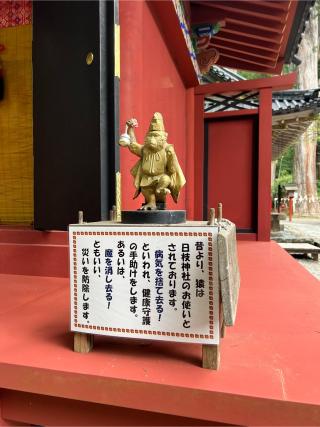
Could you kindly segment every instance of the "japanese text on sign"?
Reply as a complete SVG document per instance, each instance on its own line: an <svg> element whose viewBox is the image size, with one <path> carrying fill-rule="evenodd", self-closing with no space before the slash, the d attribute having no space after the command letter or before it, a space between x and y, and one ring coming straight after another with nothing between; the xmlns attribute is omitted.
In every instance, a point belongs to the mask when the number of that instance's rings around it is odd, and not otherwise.
<svg viewBox="0 0 320 427"><path fill-rule="evenodd" d="M216 247L216 234L207 227L162 227L160 232L151 227L103 227L80 225L70 226L70 242L73 249L71 260L72 314L71 330L98 334L203 343L217 343L219 338L218 333L218 289Z"/></svg>

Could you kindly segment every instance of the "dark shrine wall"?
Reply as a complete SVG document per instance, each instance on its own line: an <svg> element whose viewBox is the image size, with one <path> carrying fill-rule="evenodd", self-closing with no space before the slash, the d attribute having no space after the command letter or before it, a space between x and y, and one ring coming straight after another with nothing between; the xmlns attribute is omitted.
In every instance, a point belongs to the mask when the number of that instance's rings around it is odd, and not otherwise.
<svg viewBox="0 0 320 427"><path fill-rule="evenodd" d="M168 142L174 145L180 164L187 180L187 160L186 156L187 120L186 104L187 100L187 91L157 25L156 18L152 13L146 1L120 1L121 66L120 83L120 133L124 132L126 120L134 116L138 121L140 126L135 130L137 141L142 144L154 112L161 112L163 116L166 130L168 134ZM139 159L122 146L120 152L122 183L122 199L123 209L127 210L139 208L144 198L140 195L136 200L132 200L134 192L133 179L129 171ZM177 205L173 202L171 196L166 197L168 208L181 209L186 208L186 193L188 186L188 182L182 190Z"/></svg>

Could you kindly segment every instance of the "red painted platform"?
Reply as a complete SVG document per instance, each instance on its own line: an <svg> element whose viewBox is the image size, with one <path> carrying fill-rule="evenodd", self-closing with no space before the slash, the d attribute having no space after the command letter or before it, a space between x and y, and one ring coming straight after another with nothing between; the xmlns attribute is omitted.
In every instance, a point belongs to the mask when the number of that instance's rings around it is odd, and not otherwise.
<svg viewBox="0 0 320 427"><path fill-rule="evenodd" d="M68 255L68 233L59 231L38 231L25 227L16 227L0 226L0 273L11 274L40 276L63 277L67 278L69 276Z"/></svg>
<svg viewBox="0 0 320 427"><path fill-rule="evenodd" d="M129 425L148 425L164 424L170 420L181 420L175 425L196 425L214 422L247 425L320 425L320 283L274 242L239 242L239 257L242 283L236 327L227 330L221 346L221 367L218 372L201 369L201 346L195 345L113 339L97 337L93 353L84 355L72 352L72 335L69 331L69 284L66 278L31 277L15 275L0 275L2 295L0 309L1 334L0 349L0 386L2 390L2 418L37 424L79 424L87 425L96 421L96 425ZM158 422L155 413L161 414ZM79 411L84 414L79 419ZM97 422L97 414L102 414ZM165 418L171 416L185 418Z"/></svg>

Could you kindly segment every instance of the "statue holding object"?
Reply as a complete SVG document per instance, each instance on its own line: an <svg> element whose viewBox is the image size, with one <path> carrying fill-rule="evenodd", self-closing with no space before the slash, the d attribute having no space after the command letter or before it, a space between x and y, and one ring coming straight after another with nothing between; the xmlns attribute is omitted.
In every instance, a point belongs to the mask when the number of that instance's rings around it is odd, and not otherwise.
<svg viewBox="0 0 320 427"><path fill-rule="evenodd" d="M179 194L186 181L175 153L173 145L167 143L167 138L168 134L165 130L162 115L157 112L153 115L143 146L136 141L134 130L138 125L137 119L131 119L126 122L126 132L120 136L119 145L124 147L128 147L131 152L140 158L131 171L134 178L134 185L136 189L134 198L138 197L141 191L146 201L139 210L156 210L160 208L164 209L167 194L170 194L176 203L178 200Z"/></svg>

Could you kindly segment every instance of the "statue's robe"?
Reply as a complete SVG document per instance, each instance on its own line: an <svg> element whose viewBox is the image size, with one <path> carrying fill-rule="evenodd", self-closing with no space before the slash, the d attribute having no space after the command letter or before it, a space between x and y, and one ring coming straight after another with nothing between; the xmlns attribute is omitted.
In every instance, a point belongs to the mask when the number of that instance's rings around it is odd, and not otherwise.
<svg viewBox="0 0 320 427"><path fill-rule="evenodd" d="M183 187L186 182L185 178L172 145L166 144L164 148L157 152L152 152L151 150L147 150L141 145L135 142L134 142L129 145L129 150L141 158L130 171L134 178L134 183L136 190L134 198L138 197L141 191L141 187L147 187L156 185L162 175L168 175L171 181L168 187L171 193L173 200L177 202L181 188Z"/></svg>

